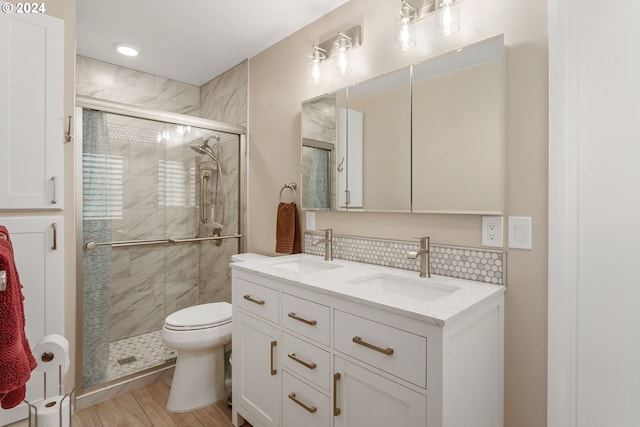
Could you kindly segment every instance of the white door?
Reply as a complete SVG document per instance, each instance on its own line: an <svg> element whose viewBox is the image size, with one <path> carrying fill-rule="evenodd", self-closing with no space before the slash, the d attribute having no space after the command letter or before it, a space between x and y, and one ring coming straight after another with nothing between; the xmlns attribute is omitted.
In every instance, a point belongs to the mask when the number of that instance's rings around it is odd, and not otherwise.
<svg viewBox="0 0 640 427"><path fill-rule="evenodd" d="M63 250L64 220L62 216L52 216L50 217L14 217L0 218L0 225L4 225L8 230L13 244L16 265L23 288L25 318L26 322L25 331L32 350L44 336L54 333L64 335L64 257ZM44 379L42 373L34 371L27 385L27 400L33 401L44 398ZM0 411L0 426L25 418L28 413L25 403L13 409ZM58 395L58 378L47 378L47 396ZM39 355L34 354L35 359L39 361Z"/></svg>
<svg viewBox="0 0 640 427"><path fill-rule="evenodd" d="M281 370L280 366L278 329L262 321L258 320L239 311L236 311L233 318L234 329L233 342L233 372L234 386L240 389L234 391L234 402L236 400L266 427L273 426L280 426L280 392Z"/></svg>
<svg viewBox="0 0 640 427"><path fill-rule="evenodd" d="M0 208L48 208L59 209L63 207L63 147L64 141L63 88L64 22L57 18L41 14L0 13Z"/></svg>
<svg viewBox="0 0 640 427"><path fill-rule="evenodd" d="M341 181L342 191L340 191L339 208L363 208L363 113L352 109L341 109L341 132L339 137L341 146L339 153L346 159L343 165L346 170L341 176Z"/></svg>
<svg viewBox="0 0 640 427"><path fill-rule="evenodd" d="M426 397L379 375L336 356L335 361L335 374L339 374L339 378L334 378L335 390L334 427L387 427L392 426L415 427L426 427Z"/></svg>

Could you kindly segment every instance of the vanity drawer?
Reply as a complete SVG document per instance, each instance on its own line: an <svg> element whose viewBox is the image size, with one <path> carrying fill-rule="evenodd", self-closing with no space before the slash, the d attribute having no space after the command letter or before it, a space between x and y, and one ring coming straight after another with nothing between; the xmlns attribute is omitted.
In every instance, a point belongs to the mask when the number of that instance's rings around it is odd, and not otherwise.
<svg viewBox="0 0 640 427"><path fill-rule="evenodd" d="M328 352L295 337L283 331L282 336L282 353L281 358L283 366L314 383L326 390L330 389L331 368L330 365L330 356Z"/></svg>
<svg viewBox="0 0 640 427"><path fill-rule="evenodd" d="M282 378L283 382L282 389L282 427L330 427L332 419L331 404L329 397L319 392L286 372L284 372Z"/></svg>
<svg viewBox="0 0 640 427"><path fill-rule="evenodd" d="M282 317L281 322L283 326L302 335L322 344L328 346L330 342L330 311L329 307L284 293L282 295Z"/></svg>
<svg viewBox="0 0 640 427"><path fill-rule="evenodd" d="M368 319L352 315L335 309L334 314L334 348L344 353L423 388L426 388L426 360L427 342L426 338Z"/></svg>
<svg viewBox="0 0 640 427"><path fill-rule="evenodd" d="M278 299L278 291L273 289L250 282L242 279L239 279L234 282L236 299L233 304L237 307L260 316L275 323L278 323L278 314L279 310Z"/></svg>

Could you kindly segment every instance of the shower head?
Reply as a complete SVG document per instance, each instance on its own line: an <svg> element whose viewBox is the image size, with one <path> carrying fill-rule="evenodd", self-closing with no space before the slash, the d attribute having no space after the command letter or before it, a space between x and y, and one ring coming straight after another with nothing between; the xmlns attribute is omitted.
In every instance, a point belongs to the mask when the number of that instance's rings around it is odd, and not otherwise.
<svg viewBox="0 0 640 427"><path fill-rule="evenodd" d="M209 156L212 160L217 161L217 159L213 153L213 150L209 143L212 140L219 141L220 137L219 135L216 135L206 140L200 145L191 145L190 148L197 153L202 154Z"/></svg>
<svg viewBox="0 0 640 427"><path fill-rule="evenodd" d="M205 145L191 145L190 148L197 153L207 155L213 158L213 155L209 147Z"/></svg>

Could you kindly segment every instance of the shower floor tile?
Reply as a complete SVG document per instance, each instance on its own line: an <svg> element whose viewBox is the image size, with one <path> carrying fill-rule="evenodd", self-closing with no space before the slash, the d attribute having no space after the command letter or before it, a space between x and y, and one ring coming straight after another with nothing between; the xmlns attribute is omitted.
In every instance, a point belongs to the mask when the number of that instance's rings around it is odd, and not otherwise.
<svg viewBox="0 0 640 427"><path fill-rule="evenodd" d="M132 374L149 368L163 364L168 360L174 358L176 354L175 350L166 347L161 337L161 330L148 333L110 343L107 376L108 381Z"/></svg>

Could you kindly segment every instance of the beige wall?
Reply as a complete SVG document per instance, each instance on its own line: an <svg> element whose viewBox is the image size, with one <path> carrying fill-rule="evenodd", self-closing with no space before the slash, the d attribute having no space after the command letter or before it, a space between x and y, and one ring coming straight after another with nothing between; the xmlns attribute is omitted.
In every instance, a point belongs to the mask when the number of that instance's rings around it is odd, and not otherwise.
<svg viewBox="0 0 640 427"><path fill-rule="evenodd" d="M546 3L521 0L468 0L462 3L462 31L449 40L435 37L427 21L420 22L419 47L405 53L395 50L392 38L395 3L375 0L352 0L347 4L252 58L249 65L249 187L248 246L249 251L273 254L275 243L275 216L279 191L283 184L300 179L300 105L302 101L356 81L372 77L451 49L501 33L505 34L506 56L506 216L533 216L533 251L509 250L506 300L505 353L505 427L546 426L547 271L547 52ZM334 233L409 240L418 235L430 235L436 243L481 246L481 218L477 216L353 213L316 213L317 228L332 227ZM355 24L362 24L364 44L352 52L352 75L342 80L330 76L320 88L307 84L308 55L312 45Z"/></svg>

